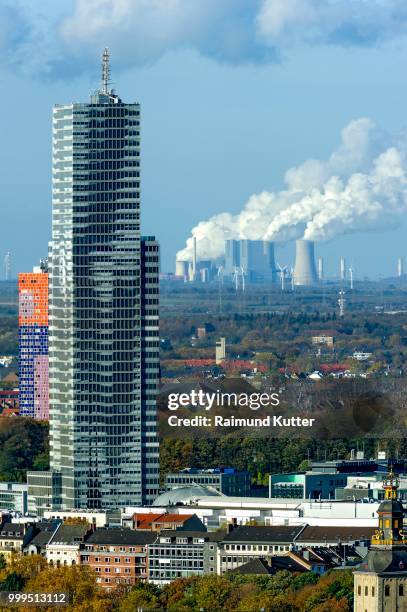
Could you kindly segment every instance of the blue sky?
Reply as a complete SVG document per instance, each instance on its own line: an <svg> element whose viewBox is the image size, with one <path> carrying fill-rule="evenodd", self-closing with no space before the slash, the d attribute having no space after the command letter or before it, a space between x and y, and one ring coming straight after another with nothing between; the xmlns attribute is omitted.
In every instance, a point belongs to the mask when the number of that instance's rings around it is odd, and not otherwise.
<svg viewBox="0 0 407 612"><path fill-rule="evenodd" d="M0 0L0 73L2 88L0 121L2 182L0 236L0 257L9 249L13 252L13 273L29 269L46 253L51 219L51 113L53 104L87 100L89 93L99 85L99 55L106 44L111 50L112 82L123 99L142 103L143 125L143 168L142 213L143 233L157 235L162 245L163 271L172 269L176 251L183 248L192 228L200 221L222 212L238 213L252 194L283 189L285 170L310 158L326 159L338 147L341 131L350 121L367 116L386 132L400 132L407 125L407 13L397 0L367 3L360 0L319 1L305 0L217 0L173 0L92 0L42 2L39 14L35 0L18 3ZM341 235L317 245L317 252L325 256L327 273L335 272L341 253L355 266L357 277L394 274L398 255L407 256L405 218L401 213L385 232L379 219L373 231ZM278 250L278 258L285 263L292 262L292 243Z"/></svg>

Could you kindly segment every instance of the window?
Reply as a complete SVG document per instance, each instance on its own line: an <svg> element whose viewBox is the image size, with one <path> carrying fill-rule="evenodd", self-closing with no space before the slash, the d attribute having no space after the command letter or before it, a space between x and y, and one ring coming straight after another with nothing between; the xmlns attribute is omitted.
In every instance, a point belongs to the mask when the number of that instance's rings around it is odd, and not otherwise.
<svg viewBox="0 0 407 612"><path fill-rule="evenodd" d="M404 596L404 586L405 585L401 584L399 586L399 596Z"/></svg>
<svg viewBox="0 0 407 612"><path fill-rule="evenodd" d="M375 587L372 587L371 592L373 598L375 595Z"/></svg>
<svg viewBox="0 0 407 612"><path fill-rule="evenodd" d="M390 594L390 587L389 585L385 585L384 594L387 598Z"/></svg>
<svg viewBox="0 0 407 612"><path fill-rule="evenodd" d="M361 587L359 584L358 589L358 594L360 597L361 593Z"/></svg>
<svg viewBox="0 0 407 612"><path fill-rule="evenodd" d="M368 594L368 586L365 586L365 590L364 593L366 597Z"/></svg>

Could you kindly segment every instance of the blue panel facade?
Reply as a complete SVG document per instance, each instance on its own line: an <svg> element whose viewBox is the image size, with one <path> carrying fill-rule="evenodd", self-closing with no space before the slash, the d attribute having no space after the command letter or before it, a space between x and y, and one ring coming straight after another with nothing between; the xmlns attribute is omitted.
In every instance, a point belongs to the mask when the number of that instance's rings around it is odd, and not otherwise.
<svg viewBox="0 0 407 612"><path fill-rule="evenodd" d="M44 356L48 355L48 326L21 326L19 329L19 397L20 415L24 416L35 417L35 360L37 356Z"/></svg>

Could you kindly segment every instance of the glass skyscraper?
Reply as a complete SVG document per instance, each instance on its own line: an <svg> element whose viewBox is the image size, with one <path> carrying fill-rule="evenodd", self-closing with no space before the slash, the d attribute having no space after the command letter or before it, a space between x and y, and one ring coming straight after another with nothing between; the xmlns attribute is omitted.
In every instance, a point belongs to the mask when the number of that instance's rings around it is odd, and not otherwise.
<svg viewBox="0 0 407 612"><path fill-rule="evenodd" d="M99 508L112 509L128 505L151 503L158 493L158 448L156 414L156 397L159 367L158 303L159 248L154 238L140 236L140 106L136 103L124 103L109 86L108 53L104 51L102 85L89 102L55 106L53 117L53 192L52 237L49 253L50 311L49 353L50 365L50 437L51 471L61 475L61 508Z"/></svg>

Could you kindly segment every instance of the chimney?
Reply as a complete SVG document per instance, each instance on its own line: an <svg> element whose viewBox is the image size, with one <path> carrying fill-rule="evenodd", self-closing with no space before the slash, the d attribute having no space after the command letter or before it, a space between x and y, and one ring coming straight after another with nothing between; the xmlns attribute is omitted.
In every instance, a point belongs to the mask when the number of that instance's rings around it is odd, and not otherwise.
<svg viewBox="0 0 407 612"><path fill-rule="evenodd" d="M318 278L320 282L324 280L324 264L323 259L324 258L320 257L318 259Z"/></svg>
<svg viewBox="0 0 407 612"><path fill-rule="evenodd" d="M197 245L196 238L194 235L193 240L193 252L192 269L194 280L196 279L197 267Z"/></svg>
<svg viewBox="0 0 407 612"><path fill-rule="evenodd" d="M302 239L296 241L296 256L294 272L294 284L298 286L312 286L316 284L318 279L315 263L314 250L314 242Z"/></svg>
<svg viewBox="0 0 407 612"><path fill-rule="evenodd" d="M346 262L344 257L341 257L340 260L340 280L343 281L346 279Z"/></svg>

